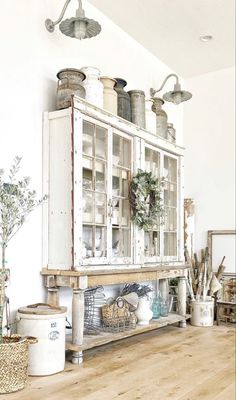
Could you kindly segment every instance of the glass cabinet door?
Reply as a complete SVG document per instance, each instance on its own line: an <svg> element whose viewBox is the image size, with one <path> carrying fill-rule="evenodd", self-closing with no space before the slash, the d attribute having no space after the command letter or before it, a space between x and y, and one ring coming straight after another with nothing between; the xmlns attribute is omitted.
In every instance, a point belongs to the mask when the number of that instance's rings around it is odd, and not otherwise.
<svg viewBox="0 0 236 400"><path fill-rule="evenodd" d="M121 262L122 263L126 263L130 262L131 254L131 225L129 199L129 183L131 171L131 140L119 135L118 133L113 133L112 154L112 198L110 202L111 212L112 236L112 262L115 263Z"/></svg>
<svg viewBox="0 0 236 400"><path fill-rule="evenodd" d="M160 224L159 224L150 230L151 231L144 232L144 260L148 262L149 261L158 261L160 258ZM153 176L160 180L160 153L154 149L146 147L145 150L145 170L148 172L152 172Z"/></svg>
<svg viewBox="0 0 236 400"><path fill-rule="evenodd" d="M82 258L85 264L95 262L102 263L106 261L107 253L107 152L108 133L106 129L93 123L83 120L82 153L82 185L83 189L82 198Z"/></svg>
<svg viewBox="0 0 236 400"><path fill-rule="evenodd" d="M163 227L164 241L164 257L172 259L176 259L177 255L177 174L177 159L164 155L164 169L163 169L165 181L164 186L164 195L165 217L165 222Z"/></svg>

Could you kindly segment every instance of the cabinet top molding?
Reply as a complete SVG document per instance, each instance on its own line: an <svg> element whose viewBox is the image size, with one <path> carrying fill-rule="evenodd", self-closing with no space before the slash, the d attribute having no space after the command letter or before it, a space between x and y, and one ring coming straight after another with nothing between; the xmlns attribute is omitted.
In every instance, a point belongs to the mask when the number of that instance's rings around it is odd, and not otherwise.
<svg viewBox="0 0 236 400"><path fill-rule="evenodd" d="M138 126L118 116L98 107L93 105L89 103L85 100L75 95L72 98L72 106L66 109L54 111L48 113L48 120L53 119L56 117L62 117L76 113L76 109L77 110L85 114L111 126L120 130L130 135L139 137L143 139L148 143L152 144L158 147L158 148L179 156L183 156L185 148L170 142L154 134L149 132L145 129Z"/></svg>

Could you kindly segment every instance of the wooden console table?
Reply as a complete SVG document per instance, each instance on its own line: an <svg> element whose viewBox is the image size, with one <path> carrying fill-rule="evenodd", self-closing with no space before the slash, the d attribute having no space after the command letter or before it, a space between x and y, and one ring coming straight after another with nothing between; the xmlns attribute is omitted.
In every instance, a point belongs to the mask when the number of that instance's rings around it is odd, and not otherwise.
<svg viewBox="0 0 236 400"><path fill-rule="evenodd" d="M79 271L48 269L43 269L42 274L44 278L44 283L48 291L48 304L59 306L59 287L68 287L72 289L72 336L70 340L67 344L67 349L72 351L72 362L79 365L83 359L83 350L84 350L127 337L155 329L178 322L180 327L186 327L186 288L186 277L187 265L175 266L172 267L164 265L160 266L122 269ZM114 334L104 332L97 336L87 337L84 339L83 335L84 325L84 291L88 288L100 285L109 285L160 280L160 290L163 291L166 286L164 281L169 278L179 278L178 285L178 308L179 314L170 314L165 318L156 321L152 321L151 324L145 327L138 327L134 330L127 331Z"/></svg>

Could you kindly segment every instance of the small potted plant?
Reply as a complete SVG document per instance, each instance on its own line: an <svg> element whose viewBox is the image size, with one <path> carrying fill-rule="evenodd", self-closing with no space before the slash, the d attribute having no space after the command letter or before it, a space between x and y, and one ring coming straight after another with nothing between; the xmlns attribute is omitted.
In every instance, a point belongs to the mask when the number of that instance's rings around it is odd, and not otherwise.
<svg viewBox="0 0 236 400"><path fill-rule="evenodd" d="M43 202L45 198L39 199L36 198L36 191L30 190L29 185L30 181L29 177L17 178L20 167L21 158L16 156L11 167L7 179L4 174L4 170L0 169L0 236L1 256L0 279L0 393L10 393L24 388L27 378L28 352L28 344L36 341L34 339L24 338L14 335L3 336L3 319L6 300L5 285L8 274L6 267L6 250L9 243L24 223L27 216L39 205Z"/></svg>

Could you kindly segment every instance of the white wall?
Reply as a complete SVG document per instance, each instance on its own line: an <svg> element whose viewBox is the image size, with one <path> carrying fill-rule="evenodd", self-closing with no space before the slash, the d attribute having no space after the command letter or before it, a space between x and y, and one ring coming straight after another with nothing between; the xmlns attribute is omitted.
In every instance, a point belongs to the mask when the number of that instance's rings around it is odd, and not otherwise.
<svg viewBox="0 0 236 400"><path fill-rule="evenodd" d="M186 104L184 111L184 140L186 149L185 166L185 197L194 198L196 203L196 232L195 247L197 251L207 246L207 230L235 229L235 81L235 68L229 68L190 79L186 81L186 87L194 94L190 104Z"/></svg>
<svg viewBox="0 0 236 400"><path fill-rule="evenodd" d="M44 20L48 18L57 19L65 0L9 0L1 3L1 17L0 34L1 48L0 137L0 167L7 168L15 155L23 155L23 174L32 176L32 186L41 194L42 126L42 111L55 109L56 87L56 74L61 68L70 67L78 68L88 65L98 66L104 75L124 77L129 83L127 89L144 89L148 95L149 87L157 88L168 73L172 72L161 62L84 0L84 7L88 16L98 20L102 26L102 33L95 38L80 41L63 36L56 27L54 34L48 33L44 27ZM40 271L42 267L41 260L41 211L37 210L29 217L28 221L9 246L7 253L8 264L11 269L11 281L9 293L11 300L12 311L21 306L43 300L44 292ZM182 106L176 107L168 104L167 110L170 122L174 122L177 129L177 139L181 144L182 136ZM77 2L73 1L69 6L66 18L74 15Z"/></svg>

